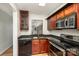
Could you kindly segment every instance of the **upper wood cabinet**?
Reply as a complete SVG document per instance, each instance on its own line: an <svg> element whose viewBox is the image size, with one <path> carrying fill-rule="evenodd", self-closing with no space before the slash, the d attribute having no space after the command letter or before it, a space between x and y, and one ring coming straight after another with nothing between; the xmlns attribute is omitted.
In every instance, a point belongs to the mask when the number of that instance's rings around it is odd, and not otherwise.
<svg viewBox="0 0 79 59"><path fill-rule="evenodd" d="M20 10L20 30L28 30L28 11Z"/></svg>
<svg viewBox="0 0 79 59"><path fill-rule="evenodd" d="M56 28L56 22L57 18L56 20L56 15L55 15L49 19L48 22L48 30L52 30Z"/></svg>
<svg viewBox="0 0 79 59"><path fill-rule="evenodd" d="M57 13L57 19L64 17L65 13L64 14L64 10L63 10Z"/></svg>
<svg viewBox="0 0 79 59"><path fill-rule="evenodd" d="M75 4L73 4L69 6L64 9L65 16L66 16L74 12L75 12L76 8Z"/></svg>
<svg viewBox="0 0 79 59"><path fill-rule="evenodd" d="M74 4L76 5L76 9L77 17L77 28L79 31L79 3Z"/></svg>
<svg viewBox="0 0 79 59"><path fill-rule="evenodd" d="M50 16L47 18L48 21L48 30L58 29L56 28L56 23L58 20L65 20L64 18L69 16L70 15L74 13L77 15L75 16L76 19L75 19L76 21L75 21L75 27L76 27L76 29L78 29L79 30L79 3L68 3L68 4L66 4L66 5ZM69 18L67 18L67 21ZM65 29L64 27L63 29ZM66 22L66 21L65 21ZM66 23L65 24L66 24ZM60 24L61 25L61 24ZM67 29L67 28L66 29Z"/></svg>

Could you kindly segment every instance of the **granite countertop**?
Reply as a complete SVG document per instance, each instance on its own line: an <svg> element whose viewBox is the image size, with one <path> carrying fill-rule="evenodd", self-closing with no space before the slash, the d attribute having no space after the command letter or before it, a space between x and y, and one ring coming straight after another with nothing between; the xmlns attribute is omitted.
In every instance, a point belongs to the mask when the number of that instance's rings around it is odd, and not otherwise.
<svg viewBox="0 0 79 59"><path fill-rule="evenodd" d="M18 39L23 38L29 38L38 37L38 35L22 35L18 37ZM39 37L54 37L52 38L60 39L60 37L59 36L51 35L40 34Z"/></svg>
<svg viewBox="0 0 79 59"><path fill-rule="evenodd" d="M48 40L50 40L51 42L54 42L56 44L64 48L65 50L67 47L66 47L63 45L63 42L64 42L64 44L69 45L75 47L76 46L76 47L79 47L79 42L75 42L75 41L73 41L66 38L65 40L65 39L59 36L55 36L55 35L45 35L45 34L41 34L39 35L40 39L42 37L48 38ZM30 38L30 39L33 39L33 37L38 37L38 35L22 35L18 37L18 39L21 39L21 38L27 38L27 39ZM54 38L57 42L54 41ZM58 42L61 41L62 43ZM49 37L51 37L49 38ZM58 41L57 40L58 40Z"/></svg>
<svg viewBox="0 0 79 59"><path fill-rule="evenodd" d="M66 50L67 48L71 48L74 47L66 43L62 42L58 42L51 40L51 42L57 45Z"/></svg>

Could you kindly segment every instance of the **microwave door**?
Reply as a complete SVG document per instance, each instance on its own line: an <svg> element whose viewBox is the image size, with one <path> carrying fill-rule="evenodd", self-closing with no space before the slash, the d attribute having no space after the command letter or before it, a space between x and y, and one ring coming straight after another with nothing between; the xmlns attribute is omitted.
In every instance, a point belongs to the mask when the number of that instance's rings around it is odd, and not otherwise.
<svg viewBox="0 0 79 59"><path fill-rule="evenodd" d="M75 15L74 15L70 17L69 20L69 28L75 28L76 24L75 26L76 20L75 22L76 18L75 20Z"/></svg>

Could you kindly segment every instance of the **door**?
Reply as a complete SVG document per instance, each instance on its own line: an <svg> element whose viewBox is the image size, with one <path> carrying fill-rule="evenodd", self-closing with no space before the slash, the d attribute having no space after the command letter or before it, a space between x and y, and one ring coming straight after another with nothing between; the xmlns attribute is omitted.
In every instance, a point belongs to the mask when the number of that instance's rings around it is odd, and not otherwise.
<svg viewBox="0 0 79 59"><path fill-rule="evenodd" d="M43 20L33 20L32 23L32 34L37 34L35 35L39 34L37 35L42 34L43 34Z"/></svg>
<svg viewBox="0 0 79 59"><path fill-rule="evenodd" d="M48 40L44 38L42 39L40 39L40 53L48 53Z"/></svg>
<svg viewBox="0 0 79 59"><path fill-rule="evenodd" d="M37 39L33 39L32 42L32 54L37 54L48 53L48 40L44 38L41 38Z"/></svg>
<svg viewBox="0 0 79 59"><path fill-rule="evenodd" d="M32 42L32 54L39 54L40 52L40 45L39 47L40 43L39 45L39 39L33 39Z"/></svg>

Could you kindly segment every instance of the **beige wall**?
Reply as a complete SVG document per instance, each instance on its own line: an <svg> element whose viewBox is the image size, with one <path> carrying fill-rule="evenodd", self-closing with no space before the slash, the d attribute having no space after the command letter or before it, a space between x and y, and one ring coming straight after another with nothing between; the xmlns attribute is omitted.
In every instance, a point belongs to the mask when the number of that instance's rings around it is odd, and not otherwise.
<svg viewBox="0 0 79 59"><path fill-rule="evenodd" d="M13 45L13 23L12 16L11 16L2 10L0 10L0 54L1 54L7 49ZM7 6L6 7L7 9Z"/></svg>

